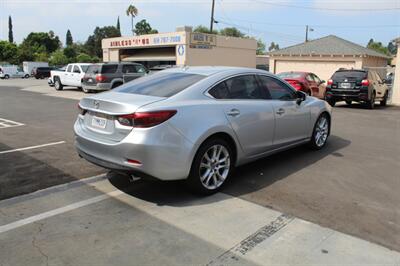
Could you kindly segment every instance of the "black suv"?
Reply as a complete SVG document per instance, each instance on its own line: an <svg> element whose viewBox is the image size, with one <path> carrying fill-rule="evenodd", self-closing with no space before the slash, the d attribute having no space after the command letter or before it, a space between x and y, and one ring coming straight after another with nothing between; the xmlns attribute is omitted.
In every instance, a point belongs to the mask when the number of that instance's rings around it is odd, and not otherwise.
<svg viewBox="0 0 400 266"><path fill-rule="evenodd" d="M336 71L328 82L326 88L326 101L333 107L337 101L344 101L350 105L352 101L364 103L368 108L373 109L376 101L380 101L380 106L385 106L388 98L388 88L384 80L382 80L377 72L372 70L341 69Z"/></svg>
<svg viewBox="0 0 400 266"><path fill-rule="evenodd" d="M45 78L50 77L50 73L51 71L57 69L54 67L36 67L38 68L33 68L32 71L31 75L37 79L41 79Z"/></svg>
<svg viewBox="0 0 400 266"><path fill-rule="evenodd" d="M82 85L83 91L87 93L93 91L100 91L109 90L119 86L123 84L127 77L131 80L145 75L148 71L143 65L136 63L105 63L90 65L86 73L82 80Z"/></svg>

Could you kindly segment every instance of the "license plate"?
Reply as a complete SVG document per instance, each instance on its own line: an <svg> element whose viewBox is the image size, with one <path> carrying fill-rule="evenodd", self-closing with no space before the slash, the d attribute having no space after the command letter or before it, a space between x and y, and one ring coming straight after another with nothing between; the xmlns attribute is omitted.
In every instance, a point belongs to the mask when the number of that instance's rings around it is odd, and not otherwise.
<svg viewBox="0 0 400 266"><path fill-rule="evenodd" d="M107 121L106 119L94 116L92 119L92 126L103 129L106 127Z"/></svg>
<svg viewBox="0 0 400 266"><path fill-rule="evenodd" d="M88 82L92 83L90 82L93 82L93 79L89 78L88 81Z"/></svg>
<svg viewBox="0 0 400 266"><path fill-rule="evenodd" d="M340 88L348 89L351 88L351 83L340 83Z"/></svg>

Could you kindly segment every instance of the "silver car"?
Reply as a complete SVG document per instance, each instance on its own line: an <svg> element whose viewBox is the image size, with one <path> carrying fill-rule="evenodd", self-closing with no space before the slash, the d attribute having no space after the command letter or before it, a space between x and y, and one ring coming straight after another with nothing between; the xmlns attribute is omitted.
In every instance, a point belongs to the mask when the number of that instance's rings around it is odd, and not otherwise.
<svg viewBox="0 0 400 266"><path fill-rule="evenodd" d="M192 189L209 195L219 190L230 175L234 167L307 142L315 149L321 149L326 143L330 132L331 118L331 108L326 102L294 90L288 83L265 71L247 68L219 67L184 67L169 69L134 80L111 91L84 98L79 103L80 113L74 126L76 137L76 147L80 156L93 163L105 168L126 173L136 177L151 177L163 180L172 180L185 179Z"/></svg>

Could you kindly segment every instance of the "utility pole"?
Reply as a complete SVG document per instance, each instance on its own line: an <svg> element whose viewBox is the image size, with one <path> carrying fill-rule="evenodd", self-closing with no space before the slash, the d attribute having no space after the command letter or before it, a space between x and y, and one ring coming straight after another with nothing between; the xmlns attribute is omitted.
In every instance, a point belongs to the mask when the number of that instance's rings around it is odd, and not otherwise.
<svg viewBox="0 0 400 266"><path fill-rule="evenodd" d="M210 33L214 32L213 31L214 17L214 12L215 0L212 0L212 7L211 14L210 29Z"/></svg>
<svg viewBox="0 0 400 266"><path fill-rule="evenodd" d="M308 31L308 25L306 25L306 29L305 42L308 42L308 33L309 29Z"/></svg>

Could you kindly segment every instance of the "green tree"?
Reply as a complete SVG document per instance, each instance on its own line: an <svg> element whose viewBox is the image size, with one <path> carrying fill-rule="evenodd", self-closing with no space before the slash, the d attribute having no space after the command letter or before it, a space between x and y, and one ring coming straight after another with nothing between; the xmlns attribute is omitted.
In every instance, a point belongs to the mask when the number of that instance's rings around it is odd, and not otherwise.
<svg viewBox="0 0 400 266"><path fill-rule="evenodd" d="M388 47L384 46L381 42L376 42L372 39L371 38L367 45L367 48L374 50L377 52L387 55L391 55L390 54Z"/></svg>
<svg viewBox="0 0 400 266"><path fill-rule="evenodd" d="M72 35L69 29L68 28L66 35L66 46L71 46L73 44L73 40Z"/></svg>
<svg viewBox="0 0 400 266"><path fill-rule="evenodd" d="M85 63L92 62L92 57L89 55L85 53L81 53L76 57L76 61L80 63Z"/></svg>
<svg viewBox="0 0 400 266"><path fill-rule="evenodd" d="M69 62L73 62L77 59L76 58L77 53L74 47L73 46L69 46L65 48L64 47L63 53L68 59Z"/></svg>
<svg viewBox="0 0 400 266"><path fill-rule="evenodd" d="M62 50L58 50L54 52L50 55L49 62L51 65L60 66L61 66L69 63L68 59L65 55Z"/></svg>
<svg viewBox="0 0 400 266"><path fill-rule="evenodd" d="M395 43L394 41L390 42L389 42L387 47L389 52L391 55L395 55L397 54L397 50L398 48Z"/></svg>
<svg viewBox="0 0 400 266"><path fill-rule="evenodd" d="M151 25L144 19L135 24L135 33L136 35L140 35L149 34L157 33L159 32L155 29L152 29Z"/></svg>
<svg viewBox="0 0 400 266"><path fill-rule="evenodd" d="M134 36L134 27L133 22L134 18L138 15L138 9L133 5L129 5L126 11L126 15L129 16L131 16L131 25L132 33Z"/></svg>
<svg viewBox="0 0 400 266"><path fill-rule="evenodd" d="M193 31L195 32L204 33L208 33L208 34L210 33L209 28L203 25L197 25L199 26L195 27ZM218 31L217 30L213 30L212 34L218 34Z"/></svg>
<svg viewBox="0 0 400 266"><path fill-rule="evenodd" d="M19 64L18 55L18 49L16 44L8 42L9 41L1 41L0 39L0 62L7 62L11 64Z"/></svg>
<svg viewBox="0 0 400 266"><path fill-rule="evenodd" d="M54 32L50 31L49 33L41 32L33 32L28 35L23 41L20 45L25 49L30 49L34 53L38 52L40 50L41 52L43 47L46 53L50 54L55 51L61 47L61 43L59 39L59 37L54 35Z"/></svg>
<svg viewBox="0 0 400 266"><path fill-rule="evenodd" d="M102 47L101 45L104 38L120 37L121 35L119 31L116 27L112 26L107 26L100 28L101 27L96 27L94 31L93 35L90 35L85 43L85 48L89 55L93 56L102 57L103 52L102 51Z"/></svg>
<svg viewBox="0 0 400 266"><path fill-rule="evenodd" d="M260 39L258 39L257 42L257 47L256 54L259 55L264 55L266 51L266 44Z"/></svg>
<svg viewBox="0 0 400 266"><path fill-rule="evenodd" d="M275 51L280 49L279 44L276 44L273 42L272 41L268 49L269 52Z"/></svg>
<svg viewBox="0 0 400 266"><path fill-rule="evenodd" d="M245 37L245 34L243 33L238 29L234 27L227 27L225 28L220 30L219 34L221 35L235 37L241 37L241 38Z"/></svg>
<svg viewBox="0 0 400 266"><path fill-rule="evenodd" d="M118 15L116 28L121 32L120 29L120 20Z"/></svg>
<svg viewBox="0 0 400 266"><path fill-rule="evenodd" d="M9 16L8 25L9 28L8 37L9 42L12 43L14 42L13 33L13 28L11 16Z"/></svg>

